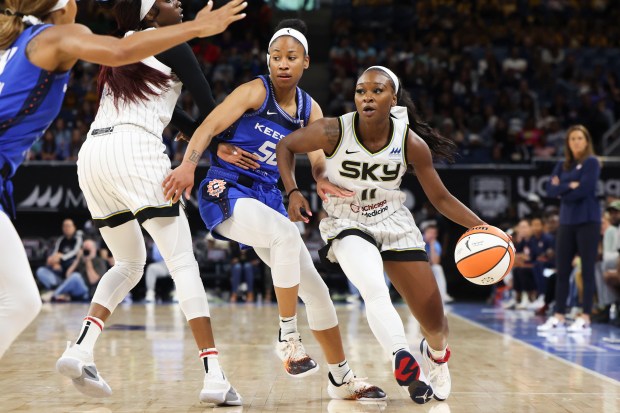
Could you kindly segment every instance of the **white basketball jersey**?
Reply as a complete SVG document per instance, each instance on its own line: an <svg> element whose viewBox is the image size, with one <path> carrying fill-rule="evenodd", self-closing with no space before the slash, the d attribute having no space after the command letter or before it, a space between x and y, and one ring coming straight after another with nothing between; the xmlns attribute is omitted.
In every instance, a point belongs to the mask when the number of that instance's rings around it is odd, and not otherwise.
<svg viewBox="0 0 620 413"><path fill-rule="evenodd" d="M398 210L404 203L406 196L400 189L402 178L407 169L405 157L405 142L409 131L408 124L400 120L391 118L392 126L390 139L385 147L374 153L365 148L357 137L354 125L357 112L352 112L339 117L341 132L340 140L332 155L327 157L326 170L329 181L339 186L355 192L355 197L341 198L331 197L329 203L323 205L330 217L353 220L364 224L371 225L380 222Z"/></svg>
<svg viewBox="0 0 620 413"><path fill-rule="evenodd" d="M175 78L169 82L168 90L162 90L152 85L148 85L157 95L147 95L147 99L136 102L126 102L121 99L118 100L118 109L114 104L114 97L106 84L103 89L99 108L94 121L91 126L90 131L101 130L119 125L132 125L140 127L152 134L161 138L164 129L170 122L175 105L181 93L182 83ZM152 56L140 61L146 65L160 71L167 75L171 75L171 69ZM134 33L128 32L125 37Z"/></svg>

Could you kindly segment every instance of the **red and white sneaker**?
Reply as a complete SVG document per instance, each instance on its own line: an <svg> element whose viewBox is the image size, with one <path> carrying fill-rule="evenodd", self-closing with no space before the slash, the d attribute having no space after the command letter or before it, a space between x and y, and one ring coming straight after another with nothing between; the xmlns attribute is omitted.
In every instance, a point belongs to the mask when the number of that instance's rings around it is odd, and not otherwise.
<svg viewBox="0 0 620 413"><path fill-rule="evenodd" d="M416 404L424 404L431 400L433 395L433 390L422 370L413 355L406 349L397 351L393 358L393 369L396 380L399 385L407 388L411 398Z"/></svg>
<svg viewBox="0 0 620 413"><path fill-rule="evenodd" d="M451 379L448 367L448 361L450 357L450 349L447 347L445 356L440 360L436 360L431 356L426 339L423 339L420 344L420 350L424 360L429 367L429 380L436 400L442 401L447 399L451 391Z"/></svg>

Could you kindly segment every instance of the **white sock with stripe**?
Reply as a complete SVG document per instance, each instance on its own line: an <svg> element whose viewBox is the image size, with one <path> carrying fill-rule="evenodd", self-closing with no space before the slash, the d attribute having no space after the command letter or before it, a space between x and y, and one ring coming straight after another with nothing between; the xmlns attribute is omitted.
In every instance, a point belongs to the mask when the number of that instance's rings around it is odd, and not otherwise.
<svg viewBox="0 0 620 413"><path fill-rule="evenodd" d="M218 357L219 353L216 348L208 348L199 350L199 356L203 364L206 373L211 373L215 374L219 371L221 374L221 369L219 363Z"/></svg>
<svg viewBox="0 0 620 413"><path fill-rule="evenodd" d="M104 327L104 321L92 316L88 316L84 318L82 328L78 337L75 344L82 350L92 353L96 342Z"/></svg>
<svg viewBox="0 0 620 413"><path fill-rule="evenodd" d="M281 331L281 337L283 337L288 334L297 332L297 318L295 314L294 316L290 317L279 317L279 324Z"/></svg>

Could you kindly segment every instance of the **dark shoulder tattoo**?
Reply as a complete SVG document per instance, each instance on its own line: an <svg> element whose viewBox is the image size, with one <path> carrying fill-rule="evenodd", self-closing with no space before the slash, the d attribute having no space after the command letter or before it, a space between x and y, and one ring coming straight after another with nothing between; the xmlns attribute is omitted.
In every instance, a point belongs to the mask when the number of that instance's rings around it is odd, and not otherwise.
<svg viewBox="0 0 620 413"><path fill-rule="evenodd" d="M336 147L340 138L341 132L340 126L340 122L338 118L326 118L324 124L324 133L329 143L332 147Z"/></svg>

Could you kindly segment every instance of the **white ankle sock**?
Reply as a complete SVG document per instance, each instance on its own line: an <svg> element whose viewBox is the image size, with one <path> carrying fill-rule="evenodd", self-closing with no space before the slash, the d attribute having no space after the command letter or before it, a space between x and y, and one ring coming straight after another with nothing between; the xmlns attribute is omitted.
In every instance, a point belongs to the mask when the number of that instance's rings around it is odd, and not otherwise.
<svg viewBox="0 0 620 413"><path fill-rule="evenodd" d="M206 373L210 372L214 373L221 370L219 363L218 356L218 352L216 348L209 348L205 349L199 350L199 356L203 363Z"/></svg>
<svg viewBox="0 0 620 413"><path fill-rule="evenodd" d="M290 317L279 317L280 322L279 323L281 331L281 335L282 337L288 334L297 332L297 318L295 314L294 316Z"/></svg>
<svg viewBox="0 0 620 413"><path fill-rule="evenodd" d="M340 363L334 364L328 364L328 368L334 380L338 384L342 384L345 377L351 370L346 359Z"/></svg>
<svg viewBox="0 0 620 413"><path fill-rule="evenodd" d="M432 349L429 344L428 349L429 350L431 357L435 360L442 360L446 356L447 346L442 350L439 351L437 350Z"/></svg>
<svg viewBox="0 0 620 413"><path fill-rule="evenodd" d="M76 346L77 346L82 350L92 353L94 350L94 346L98 338L104 327L104 322L96 317L90 316L84 317L84 319L81 331L76 342Z"/></svg>

